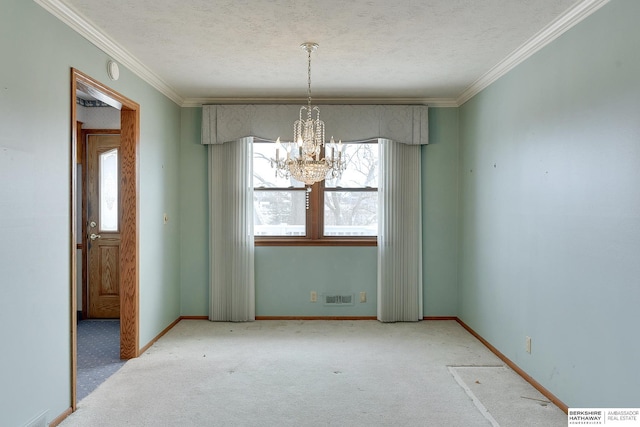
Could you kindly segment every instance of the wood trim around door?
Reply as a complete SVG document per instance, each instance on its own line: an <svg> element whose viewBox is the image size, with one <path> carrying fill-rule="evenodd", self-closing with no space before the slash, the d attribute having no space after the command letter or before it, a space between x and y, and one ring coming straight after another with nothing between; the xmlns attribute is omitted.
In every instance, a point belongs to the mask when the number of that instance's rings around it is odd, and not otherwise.
<svg viewBox="0 0 640 427"><path fill-rule="evenodd" d="M121 114L121 188L122 218L120 260L120 331L121 340L120 357L124 359L136 358L139 354L139 238L139 125L140 111L137 103L135 109L125 109L123 101L123 107Z"/></svg>
<svg viewBox="0 0 640 427"><path fill-rule="evenodd" d="M71 411L75 411L76 407L77 393L76 389L77 377L77 289L76 285L77 279L77 237L76 233L77 227L77 150L78 128L76 102L76 81L72 68L71 77L71 96L70 109L71 123L70 162L70 186L69 190L70 198L69 202L70 220L70 240L71 244L70 261L70 305L71 309L70 322L70 329L71 361L70 365L71 375Z"/></svg>
<svg viewBox="0 0 640 427"><path fill-rule="evenodd" d="M140 105L78 70L71 67L71 150L70 193L71 275L70 294L71 301L70 326L71 334L71 406L74 412L76 408L77 354L77 316L76 291L77 287L76 266L76 230L77 220L76 216L77 198L76 192L77 174L77 137L78 133L76 101L76 91L80 89L121 110L121 193L122 215L122 243L119 263L121 272L120 287L121 301L120 324L120 358L125 359L136 358L139 354L139 170Z"/></svg>

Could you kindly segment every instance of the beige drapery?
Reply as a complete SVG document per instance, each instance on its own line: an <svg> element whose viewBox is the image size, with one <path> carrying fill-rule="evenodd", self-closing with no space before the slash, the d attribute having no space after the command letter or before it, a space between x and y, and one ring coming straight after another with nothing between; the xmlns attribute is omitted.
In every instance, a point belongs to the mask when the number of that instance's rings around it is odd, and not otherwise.
<svg viewBox="0 0 640 427"><path fill-rule="evenodd" d="M255 321L254 238L253 231L252 138L243 138L229 143L209 146L209 202L210 234L209 238L210 256L210 302L209 319L213 321Z"/></svg>

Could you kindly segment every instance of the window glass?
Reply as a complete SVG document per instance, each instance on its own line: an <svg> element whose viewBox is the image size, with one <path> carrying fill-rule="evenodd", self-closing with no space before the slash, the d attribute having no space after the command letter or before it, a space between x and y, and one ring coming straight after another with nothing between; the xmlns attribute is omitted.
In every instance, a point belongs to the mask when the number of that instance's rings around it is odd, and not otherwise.
<svg viewBox="0 0 640 427"><path fill-rule="evenodd" d="M348 144L342 144L342 150L328 148L326 153L329 158L332 154L337 157L340 150L341 152L341 157L347 159L346 168L340 178L330 178L326 180L325 188L335 188L339 187L346 188L363 188L370 187L377 188L378 184L378 143L350 143Z"/></svg>
<svg viewBox="0 0 640 427"><path fill-rule="evenodd" d="M305 202L305 190L281 191L267 190L269 191L254 191L254 236L305 236L306 211Z"/></svg>
<svg viewBox="0 0 640 427"><path fill-rule="evenodd" d="M377 217L378 195L377 191L326 191L324 197L324 236L377 236Z"/></svg>
<svg viewBox="0 0 640 427"><path fill-rule="evenodd" d="M378 177L378 143L351 143L342 145L340 157L347 159L346 169L341 177L327 179L325 183L324 202L324 225L323 236L377 236L377 213L378 199L377 195ZM328 155L337 156L337 148Z"/></svg>
<svg viewBox="0 0 640 427"><path fill-rule="evenodd" d="M258 142L253 144L253 184L254 188L258 188L262 187L269 188L303 188L304 184L292 178L283 178L276 175L276 169L271 166L272 160L276 158L275 144L266 142ZM280 158L286 158L286 150L282 148L279 154ZM289 144L283 144L284 147Z"/></svg>
<svg viewBox="0 0 640 427"><path fill-rule="evenodd" d="M99 231L105 231L118 232L118 201L119 197L118 192L118 149L115 148L99 154L99 195L100 199L99 206Z"/></svg>

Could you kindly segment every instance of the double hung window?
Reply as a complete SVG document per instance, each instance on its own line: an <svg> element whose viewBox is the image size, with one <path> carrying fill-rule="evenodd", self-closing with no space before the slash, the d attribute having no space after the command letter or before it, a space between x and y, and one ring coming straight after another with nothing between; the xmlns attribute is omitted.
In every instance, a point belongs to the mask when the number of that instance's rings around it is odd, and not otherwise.
<svg viewBox="0 0 640 427"><path fill-rule="evenodd" d="M375 245L377 232L378 182L378 147L377 140L342 144L340 155L346 162L346 168L340 177L330 177L307 188L300 182L292 178L281 178L271 166L271 160L275 155L275 144L255 139L254 144L253 170L254 206L254 228L256 245Z"/></svg>

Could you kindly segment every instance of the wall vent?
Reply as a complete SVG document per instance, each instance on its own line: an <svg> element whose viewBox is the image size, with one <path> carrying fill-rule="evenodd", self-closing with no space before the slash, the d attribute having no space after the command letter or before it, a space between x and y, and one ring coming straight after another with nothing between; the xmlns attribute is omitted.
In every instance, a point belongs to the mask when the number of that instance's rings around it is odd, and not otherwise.
<svg viewBox="0 0 640 427"><path fill-rule="evenodd" d="M324 305L329 305L333 306L340 305L354 305L354 294L338 295L334 294L330 295L324 295Z"/></svg>

